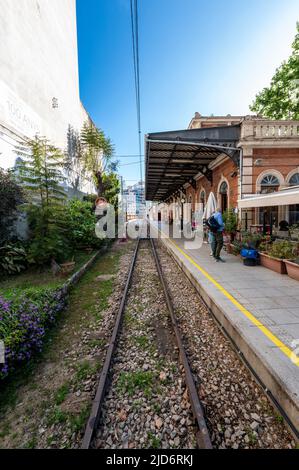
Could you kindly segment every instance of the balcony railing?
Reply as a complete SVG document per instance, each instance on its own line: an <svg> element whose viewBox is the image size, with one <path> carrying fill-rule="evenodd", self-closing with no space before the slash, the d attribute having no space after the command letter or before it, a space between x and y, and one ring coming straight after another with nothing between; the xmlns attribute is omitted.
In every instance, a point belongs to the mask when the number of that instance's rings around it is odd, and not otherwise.
<svg viewBox="0 0 299 470"><path fill-rule="evenodd" d="M247 140L254 139L299 139L299 121L269 121L265 120L259 121L252 120L247 121L245 120L242 125L241 138Z"/></svg>

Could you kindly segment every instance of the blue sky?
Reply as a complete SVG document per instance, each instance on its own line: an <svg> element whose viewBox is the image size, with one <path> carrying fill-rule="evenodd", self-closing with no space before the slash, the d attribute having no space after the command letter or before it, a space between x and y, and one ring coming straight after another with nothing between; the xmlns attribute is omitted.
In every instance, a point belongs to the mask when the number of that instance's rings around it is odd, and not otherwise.
<svg viewBox="0 0 299 470"><path fill-rule="evenodd" d="M204 115L248 114L250 105L256 93L268 85L277 66L289 56L299 14L298 0L198 0L139 0L141 111L142 133L186 128L196 110ZM114 143L117 155L138 155L138 141L132 51L130 13L130 0L77 0L79 58L81 99L97 126L101 127ZM139 179L139 165L125 165L138 161L138 157L122 158L119 172L130 185Z"/></svg>

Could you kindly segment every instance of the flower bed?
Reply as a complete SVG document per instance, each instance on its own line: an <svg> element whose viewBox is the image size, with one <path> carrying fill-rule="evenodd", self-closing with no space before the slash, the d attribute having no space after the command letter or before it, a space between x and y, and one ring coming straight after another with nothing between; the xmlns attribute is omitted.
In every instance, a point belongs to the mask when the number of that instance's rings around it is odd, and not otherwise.
<svg viewBox="0 0 299 470"><path fill-rule="evenodd" d="M15 368L19 364L29 360L35 353L41 351L46 331L55 321L58 314L66 307L66 296L62 289L32 289L27 290L24 294L18 296L17 294L9 299L0 296L0 340L4 342L5 348L5 364L0 366L0 379L7 377Z"/></svg>
<svg viewBox="0 0 299 470"><path fill-rule="evenodd" d="M49 287L42 286L20 290L15 288L0 294L0 341L3 341L5 346L5 364L0 364L0 381L4 379L19 365L31 359L36 353L41 352L47 330L54 324L58 316L64 309L67 303L68 292L73 285L77 283L84 274L92 265L99 254L107 250L107 245L104 245L101 251L97 251L86 263L61 286Z"/></svg>

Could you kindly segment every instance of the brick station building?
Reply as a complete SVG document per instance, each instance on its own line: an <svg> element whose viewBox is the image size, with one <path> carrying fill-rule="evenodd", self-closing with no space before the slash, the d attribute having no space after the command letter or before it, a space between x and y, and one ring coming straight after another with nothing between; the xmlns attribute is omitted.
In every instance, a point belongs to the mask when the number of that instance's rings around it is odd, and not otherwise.
<svg viewBox="0 0 299 470"><path fill-rule="evenodd" d="M196 112L186 131L168 132L148 135L146 139L147 174L146 197L161 202L174 203L183 200L192 204L193 212L200 204L205 205L211 190L223 211L229 208L237 208L243 228L260 228L264 221L268 224L272 221L277 228L280 220L286 220L291 224L299 223L299 121L273 121L254 116L220 116L204 117ZM298 189L298 196L289 191L291 204L280 203L261 206L262 202L252 203L253 207L246 206L241 200L258 200L259 196L277 192L281 195L286 194L288 188ZM193 140L207 145L206 149L184 145ZM173 177L169 191L163 191L163 184L167 185L167 176ZM162 174L156 168L160 161L162 166ZM214 158L205 158L215 150ZM171 162L175 162L177 166L171 166ZM236 150L227 152L226 148ZM171 138L174 145L170 146Z"/></svg>

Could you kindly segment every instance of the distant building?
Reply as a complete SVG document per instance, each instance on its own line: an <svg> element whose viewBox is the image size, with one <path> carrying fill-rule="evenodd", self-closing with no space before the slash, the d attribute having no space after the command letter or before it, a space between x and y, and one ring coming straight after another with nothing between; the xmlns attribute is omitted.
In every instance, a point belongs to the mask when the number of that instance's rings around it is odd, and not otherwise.
<svg viewBox="0 0 299 470"><path fill-rule="evenodd" d="M14 166L16 158L14 151L15 145L24 137L30 138L38 134L46 138L54 145L65 151L68 146L68 130L80 131L83 124L89 117L80 100L79 83L76 14L76 0L49 0L45 1L21 0L0 0L0 26L1 30L0 57L1 66L0 71L0 167L8 168ZM94 188L91 179L85 181L80 189L85 192L93 192Z"/></svg>
<svg viewBox="0 0 299 470"><path fill-rule="evenodd" d="M146 210L145 206L144 185L141 181L135 185L129 186L123 190L123 195L125 199L127 207L127 219L140 218L144 218Z"/></svg>
<svg viewBox="0 0 299 470"><path fill-rule="evenodd" d="M226 116L213 116L215 115L207 116L203 116L199 113L197 111L192 119L189 124L188 129L207 128L213 127L228 126L239 124L244 118L243 116L232 116L229 114Z"/></svg>

